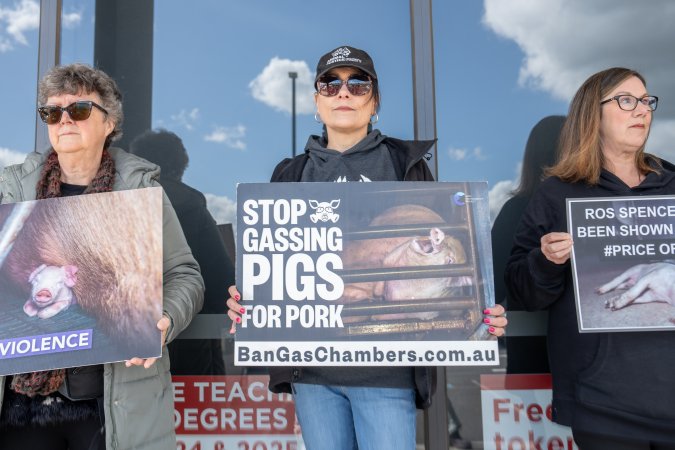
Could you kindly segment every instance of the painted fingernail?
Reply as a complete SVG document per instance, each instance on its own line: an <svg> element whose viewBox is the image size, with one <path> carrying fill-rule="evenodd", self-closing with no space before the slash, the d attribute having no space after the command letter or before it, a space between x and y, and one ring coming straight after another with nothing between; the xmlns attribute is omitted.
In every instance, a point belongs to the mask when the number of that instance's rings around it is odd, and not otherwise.
<svg viewBox="0 0 675 450"><path fill-rule="evenodd" d="M240 294L239 296L238 294L234 296L234 298L237 302L238 301L240 300Z"/></svg>
<svg viewBox="0 0 675 450"><path fill-rule="evenodd" d="M488 329L490 333L494 333L495 332L495 328L493 327L489 327L489 329Z"/></svg>
<svg viewBox="0 0 675 450"><path fill-rule="evenodd" d="M490 314L490 309L487 308L483 310L483 314Z"/></svg>
<svg viewBox="0 0 675 450"><path fill-rule="evenodd" d="M242 314L245 313L246 309L245 311L245 308L241 307L243 308L240 308L239 312Z"/></svg>
<svg viewBox="0 0 675 450"><path fill-rule="evenodd" d="M491 320L490 318L484 318L484 323L489 324L490 324Z"/></svg>
<svg viewBox="0 0 675 450"><path fill-rule="evenodd" d="M236 318L236 323L241 323L241 318L239 317Z"/></svg>

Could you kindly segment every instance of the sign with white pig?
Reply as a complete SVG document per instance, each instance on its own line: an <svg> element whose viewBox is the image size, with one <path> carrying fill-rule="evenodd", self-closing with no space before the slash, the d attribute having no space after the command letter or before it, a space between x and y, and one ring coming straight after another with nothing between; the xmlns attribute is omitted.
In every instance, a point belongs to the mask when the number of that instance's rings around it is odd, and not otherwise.
<svg viewBox="0 0 675 450"><path fill-rule="evenodd" d="M579 332L675 330L675 196L636 196L624 197L567 199L568 228L573 237L572 264Z"/></svg>
<svg viewBox="0 0 675 450"><path fill-rule="evenodd" d="M333 366L498 365L497 343L488 332L483 320L482 310L494 304L487 183L361 182L356 183L293 183L239 184L237 190L237 283L245 311L236 333L235 364L249 366Z"/></svg>
<svg viewBox="0 0 675 450"><path fill-rule="evenodd" d="M3 313L0 317L0 375L12 374L125 360L135 356L144 358L161 356L161 337L156 325L162 313L162 189L153 188L39 200L0 205L0 301Z"/></svg>

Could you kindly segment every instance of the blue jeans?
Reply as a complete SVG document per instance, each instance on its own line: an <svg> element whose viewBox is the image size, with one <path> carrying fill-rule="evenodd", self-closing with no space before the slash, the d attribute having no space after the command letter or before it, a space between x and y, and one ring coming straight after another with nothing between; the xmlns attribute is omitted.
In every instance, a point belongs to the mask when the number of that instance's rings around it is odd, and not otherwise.
<svg viewBox="0 0 675 450"><path fill-rule="evenodd" d="M413 389L366 387L332 386L298 383L294 383L293 388L296 412L301 427L303 439L308 450L378 450L382 449L403 450L414 450L416 442L416 418L415 393Z"/></svg>

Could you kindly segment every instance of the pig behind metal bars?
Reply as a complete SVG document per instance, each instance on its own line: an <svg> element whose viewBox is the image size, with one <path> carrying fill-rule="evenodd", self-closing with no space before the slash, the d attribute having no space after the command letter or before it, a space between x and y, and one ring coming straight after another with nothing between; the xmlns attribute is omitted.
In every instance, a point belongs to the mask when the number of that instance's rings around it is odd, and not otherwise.
<svg viewBox="0 0 675 450"><path fill-rule="evenodd" d="M438 227L431 227L428 236L399 236L350 242L346 247L343 257L345 269L427 266L453 264L462 264L466 262L466 254L460 241L454 237L447 235ZM386 301L398 301L447 297L457 287L473 284L470 277L448 277L444 278L432 278L378 281L346 284L342 302L349 303L373 299L382 299ZM431 209L416 205L402 205L388 209L377 216L371 221L370 226L429 224L445 225L444 219ZM439 312L432 311L427 313L373 316L377 319L391 319L416 317L426 319L436 317Z"/></svg>

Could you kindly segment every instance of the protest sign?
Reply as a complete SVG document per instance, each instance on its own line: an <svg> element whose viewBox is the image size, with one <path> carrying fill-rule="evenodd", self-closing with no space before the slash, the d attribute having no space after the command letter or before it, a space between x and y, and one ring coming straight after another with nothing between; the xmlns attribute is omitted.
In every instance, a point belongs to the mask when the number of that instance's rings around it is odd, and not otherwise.
<svg viewBox="0 0 675 450"><path fill-rule="evenodd" d="M0 318L0 375L95 364L125 360L134 357L147 358L161 356L161 337L156 325L162 314L162 189L153 188L31 201L0 206L0 288L3 314Z"/></svg>
<svg viewBox="0 0 675 450"><path fill-rule="evenodd" d="M297 420L291 394L273 394L267 388L269 376L173 376L175 414L174 415L178 450L300 450L304 449Z"/></svg>
<svg viewBox="0 0 675 450"><path fill-rule="evenodd" d="M670 330L675 328L675 196L660 196L656 197L624 197L573 199L567 199L568 228L573 238L572 263L577 313L580 332Z"/></svg>
<svg viewBox="0 0 675 450"><path fill-rule="evenodd" d="M551 378L549 374L540 375L481 375L481 395L483 426L483 449L488 450L517 450L537 449L560 450L579 450L573 440L571 429L552 422L551 395Z"/></svg>
<svg viewBox="0 0 675 450"><path fill-rule="evenodd" d="M487 185L483 183L372 182L368 183L303 183L239 184L237 191L237 283L245 310L236 335L235 363L241 365L290 365L294 366L331 365L400 366L429 365L498 365L496 341L491 338L483 321L483 308L494 305Z"/></svg>

